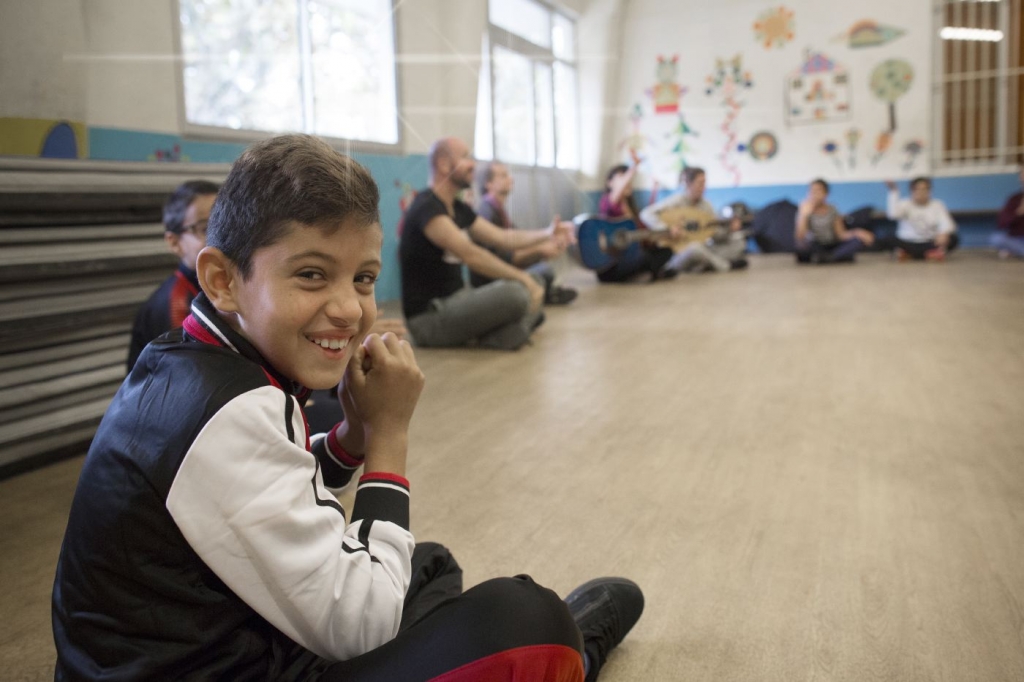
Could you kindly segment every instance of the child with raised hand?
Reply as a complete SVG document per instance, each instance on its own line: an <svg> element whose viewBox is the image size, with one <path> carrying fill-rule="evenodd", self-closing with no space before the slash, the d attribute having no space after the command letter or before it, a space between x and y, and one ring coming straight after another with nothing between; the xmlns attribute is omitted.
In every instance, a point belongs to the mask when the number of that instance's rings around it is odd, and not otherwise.
<svg viewBox="0 0 1024 682"><path fill-rule="evenodd" d="M593 679L608 654L638 619L644 603L638 587L623 579L597 579L575 590L566 603L525 577L489 580L461 595L461 569L440 544L416 544L409 528L408 429L424 380L409 344L390 333L370 334L376 315L373 288L382 264L377 188L367 170L314 137L291 134L252 145L233 166L210 216L206 247L198 256L199 293L181 330L149 343L104 416L81 472L57 569L52 599L57 679L432 680L519 679L530 670L545 670L537 679ZM341 397L347 419L326 434L310 434L301 409L309 390L334 387L344 376ZM333 495L363 466L350 518Z"/></svg>

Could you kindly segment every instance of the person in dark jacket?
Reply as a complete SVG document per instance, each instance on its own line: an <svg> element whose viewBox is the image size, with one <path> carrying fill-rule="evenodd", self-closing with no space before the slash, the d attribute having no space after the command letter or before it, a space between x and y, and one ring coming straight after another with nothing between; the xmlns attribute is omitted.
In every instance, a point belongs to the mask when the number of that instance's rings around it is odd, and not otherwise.
<svg viewBox="0 0 1024 682"><path fill-rule="evenodd" d="M208 243L196 261L201 289L181 327L148 344L104 415L80 475L57 565L52 601L56 680L427 680L441 677L451 682L487 679L591 680L643 610L643 595L634 583L618 577L587 582L563 600L525 576L488 580L462 594L461 572L448 551L438 544L416 544L410 529L410 488L406 470L409 425L425 380L409 344L392 333L372 334L376 313L373 287L382 267L378 188L366 169L313 136L287 135L254 144L235 162L209 218ZM302 412L307 392L339 384L346 419L324 434L310 434ZM332 493L352 480L362 466L350 517Z"/></svg>
<svg viewBox="0 0 1024 682"><path fill-rule="evenodd" d="M1024 258L1024 192L1018 192L1010 197L1000 212L997 219L997 232L992 235L991 242L992 246L997 249L999 257L1004 259L1009 257ZM1022 186L1024 186L1024 166L1019 173Z"/></svg>

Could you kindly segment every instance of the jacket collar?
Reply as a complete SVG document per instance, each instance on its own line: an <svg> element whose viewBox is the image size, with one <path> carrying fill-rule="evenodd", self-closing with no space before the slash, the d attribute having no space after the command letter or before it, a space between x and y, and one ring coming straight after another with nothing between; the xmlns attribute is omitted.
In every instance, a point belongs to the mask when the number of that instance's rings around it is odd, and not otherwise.
<svg viewBox="0 0 1024 682"><path fill-rule="evenodd" d="M241 335L230 326L218 313L206 296L204 292L200 292L192 302L191 313L182 324L187 340L226 348L239 354L260 366L274 385L299 399L303 404L311 391L281 374Z"/></svg>

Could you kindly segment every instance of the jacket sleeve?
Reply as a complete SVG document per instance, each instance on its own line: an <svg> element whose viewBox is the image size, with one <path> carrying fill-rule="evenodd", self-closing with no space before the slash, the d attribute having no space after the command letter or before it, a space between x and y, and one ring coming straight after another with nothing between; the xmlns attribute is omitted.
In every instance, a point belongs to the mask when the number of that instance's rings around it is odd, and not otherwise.
<svg viewBox="0 0 1024 682"><path fill-rule="evenodd" d="M365 475L357 488L356 507L364 511L359 520L347 525L343 508L325 488L320 460L298 443L305 443L305 427L294 398L269 385L247 392L231 400L207 422L187 452L168 494L167 508L191 547L228 587L271 624L303 646L329 660L346 660L381 646L397 634L410 577L414 541L409 529L409 486L401 476Z"/></svg>
<svg viewBox="0 0 1024 682"><path fill-rule="evenodd" d="M1018 216L1016 213L1020 205L1021 201L1024 201L1024 194L1017 194L1009 198L998 215L997 220L997 225L998 229L1006 231L1012 227L1015 220L1024 220L1024 217Z"/></svg>

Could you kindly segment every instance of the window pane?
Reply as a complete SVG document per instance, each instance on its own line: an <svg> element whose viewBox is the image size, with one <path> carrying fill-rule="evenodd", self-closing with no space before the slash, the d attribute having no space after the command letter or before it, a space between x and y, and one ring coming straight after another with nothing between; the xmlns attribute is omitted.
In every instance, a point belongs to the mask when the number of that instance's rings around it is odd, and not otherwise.
<svg viewBox="0 0 1024 682"><path fill-rule="evenodd" d="M552 88L552 69L550 65L539 63L535 63L535 89L536 105L535 110L537 137L537 156L536 163L540 166L553 167L555 159L554 118L554 112Z"/></svg>
<svg viewBox="0 0 1024 682"><path fill-rule="evenodd" d="M533 72L530 60L522 55L495 45L493 62L494 74L494 94L495 108L494 115L496 139L495 157L503 162L533 164L534 160Z"/></svg>
<svg viewBox="0 0 1024 682"><path fill-rule="evenodd" d="M490 0L489 5L490 22L495 25L522 37L537 45L545 47L551 47L551 13L547 8L531 0Z"/></svg>
<svg viewBox="0 0 1024 682"><path fill-rule="evenodd" d="M557 164L558 168L575 169L579 168L579 148L576 70L571 66L557 61L554 66L555 108L557 131Z"/></svg>
<svg viewBox="0 0 1024 682"><path fill-rule="evenodd" d="M184 80L186 119L192 123L241 129L275 131L302 130L299 84L299 46L295 0L234 0L230 3L216 0L180 0L180 15L184 60Z"/></svg>
<svg viewBox="0 0 1024 682"><path fill-rule="evenodd" d="M308 4L314 107L314 132L326 136L395 144L398 140L395 85L394 44L391 0L310 0Z"/></svg>
<svg viewBox="0 0 1024 682"><path fill-rule="evenodd" d="M573 22L562 15L555 14L553 18L552 37L552 47L555 57L561 59L571 61L575 61L575 37L574 33L575 29Z"/></svg>
<svg viewBox="0 0 1024 682"><path fill-rule="evenodd" d="M475 129L474 155L479 160L490 160L494 159L491 99L491 69L489 47L489 41L485 32L482 41L482 60L478 78L477 103Z"/></svg>

